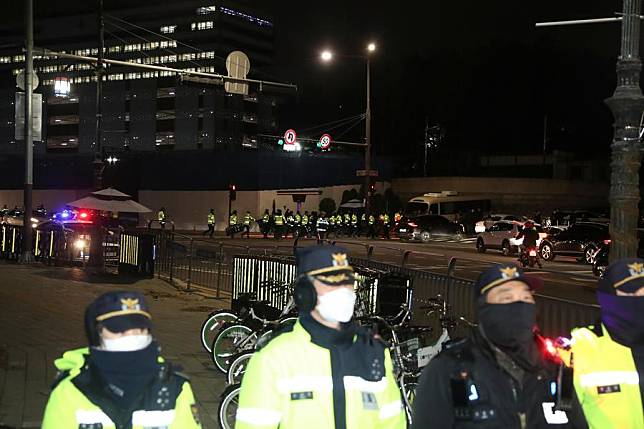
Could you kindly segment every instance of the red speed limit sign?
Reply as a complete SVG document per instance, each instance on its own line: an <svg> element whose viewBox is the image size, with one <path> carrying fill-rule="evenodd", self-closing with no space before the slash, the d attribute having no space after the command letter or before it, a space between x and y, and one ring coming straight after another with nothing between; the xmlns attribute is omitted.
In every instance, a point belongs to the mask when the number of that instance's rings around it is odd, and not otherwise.
<svg viewBox="0 0 644 429"><path fill-rule="evenodd" d="M324 150L328 149L330 147L331 143L332 140L330 135L328 134L323 134L320 139L319 142L320 148Z"/></svg>
<svg viewBox="0 0 644 429"><path fill-rule="evenodd" d="M285 143L291 145L295 144L297 136L295 130L291 129L289 129L285 132L284 137Z"/></svg>

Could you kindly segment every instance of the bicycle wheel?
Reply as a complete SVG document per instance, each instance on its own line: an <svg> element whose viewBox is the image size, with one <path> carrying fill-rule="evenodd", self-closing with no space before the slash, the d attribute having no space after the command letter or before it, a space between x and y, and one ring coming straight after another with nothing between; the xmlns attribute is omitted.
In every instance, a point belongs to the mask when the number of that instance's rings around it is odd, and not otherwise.
<svg viewBox="0 0 644 429"><path fill-rule="evenodd" d="M236 418L236 414L238 406L238 400L241 384L235 384L227 387L222 394L218 410L218 415L219 425L221 429L234 429Z"/></svg>
<svg viewBox="0 0 644 429"><path fill-rule="evenodd" d="M230 310L217 310L208 316L202 325L201 330L201 344L208 353L212 352L211 346L216 336L223 325L228 322L233 322L238 320L238 315L234 312Z"/></svg>
<svg viewBox="0 0 644 429"><path fill-rule="evenodd" d="M254 332L251 328L245 325L232 323L223 327L213 342L211 356L214 364L221 372L226 373L229 365L228 359L237 353L243 350L254 347L255 341L251 341L249 337Z"/></svg>
<svg viewBox="0 0 644 429"><path fill-rule="evenodd" d="M230 385L241 383L244 374L248 364L250 360L254 353L254 350L246 350L236 355L230 359L230 364L227 373L227 383Z"/></svg>

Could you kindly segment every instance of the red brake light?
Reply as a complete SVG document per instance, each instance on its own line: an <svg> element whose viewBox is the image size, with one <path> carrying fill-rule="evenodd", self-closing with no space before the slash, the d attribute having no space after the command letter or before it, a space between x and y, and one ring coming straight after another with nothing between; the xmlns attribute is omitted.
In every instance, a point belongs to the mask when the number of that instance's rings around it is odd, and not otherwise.
<svg viewBox="0 0 644 429"><path fill-rule="evenodd" d="M81 212L79 215L81 219L86 219L88 217L88 213L86 212Z"/></svg>
<svg viewBox="0 0 644 429"><path fill-rule="evenodd" d="M602 242L606 245L610 245L611 243L611 239L607 239Z"/></svg>
<svg viewBox="0 0 644 429"><path fill-rule="evenodd" d="M532 249L531 251L530 249L529 256L536 256L537 254L536 250Z"/></svg>

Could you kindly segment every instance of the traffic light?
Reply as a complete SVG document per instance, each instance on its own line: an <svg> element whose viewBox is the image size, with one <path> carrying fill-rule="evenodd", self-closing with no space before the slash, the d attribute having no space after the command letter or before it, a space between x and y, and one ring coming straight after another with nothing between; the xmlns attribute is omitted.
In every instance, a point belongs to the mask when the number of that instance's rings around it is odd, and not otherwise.
<svg viewBox="0 0 644 429"><path fill-rule="evenodd" d="M230 184L229 187L229 200L231 201L235 201L236 199L236 185L232 184Z"/></svg>

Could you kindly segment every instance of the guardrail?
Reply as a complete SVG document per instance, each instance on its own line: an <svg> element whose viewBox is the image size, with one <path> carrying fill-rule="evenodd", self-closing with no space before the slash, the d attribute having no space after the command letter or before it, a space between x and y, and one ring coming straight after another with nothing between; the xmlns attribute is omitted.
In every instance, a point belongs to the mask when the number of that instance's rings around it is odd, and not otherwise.
<svg viewBox="0 0 644 429"><path fill-rule="evenodd" d="M199 287L214 291L217 297L227 295L233 298L244 292L256 292L259 299L268 300L278 308L285 304L283 293L270 290L272 285L288 283L294 279L295 272L292 246L274 246L258 248L209 240L204 240L163 231L157 238L157 271L159 275L179 284L189 290L193 287ZM412 319L414 323L425 324L431 322L426 314L418 309L420 303L429 298L434 298L439 295L445 299L454 315L462 316L471 321L476 321L476 301L473 290L474 281L454 277L455 258L446 267L446 274L417 270L404 267L411 252L400 248L401 265L394 265L373 260L374 246L367 244L347 242L363 249L365 257L350 257L350 261L358 273L368 279L375 279L388 273L397 273L410 278L412 292L409 300L413 310ZM544 334L550 336L567 335L571 328L594 323L600 314L598 305L584 304L542 295L536 294L539 324ZM370 312L378 308L378 281L365 290ZM412 252L421 254L430 252Z"/></svg>

